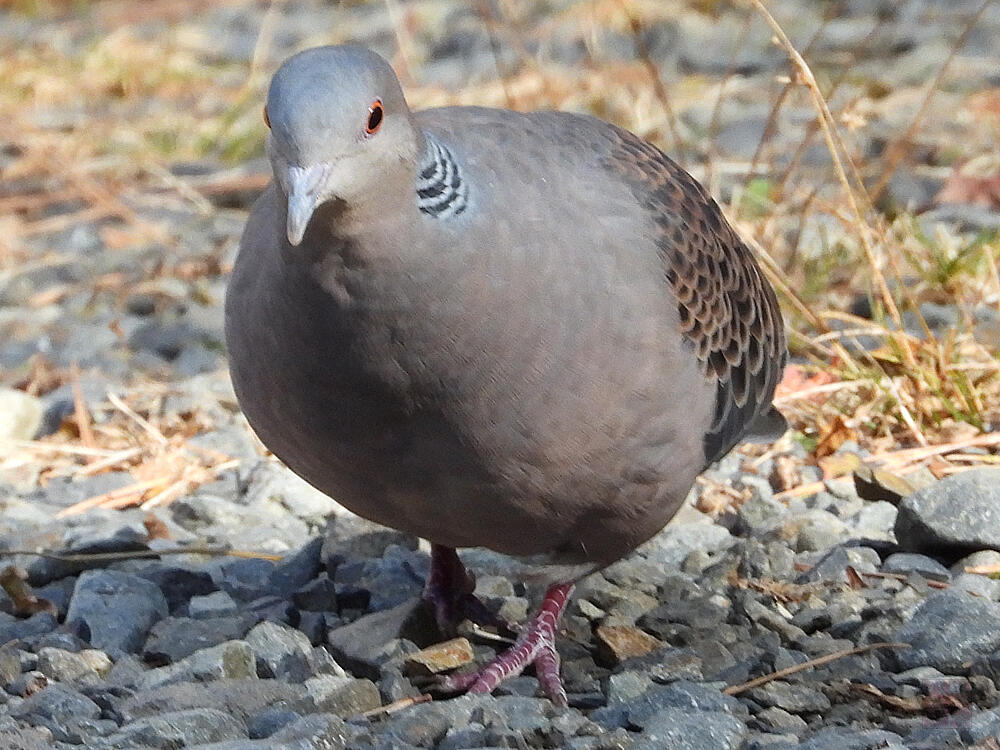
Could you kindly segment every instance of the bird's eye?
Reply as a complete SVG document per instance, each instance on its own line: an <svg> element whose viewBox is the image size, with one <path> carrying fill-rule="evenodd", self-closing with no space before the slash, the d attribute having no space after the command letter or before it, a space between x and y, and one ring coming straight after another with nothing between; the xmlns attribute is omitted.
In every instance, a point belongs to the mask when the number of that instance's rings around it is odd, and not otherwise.
<svg viewBox="0 0 1000 750"><path fill-rule="evenodd" d="M380 127L384 118L384 108L381 99L376 99L371 104L368 111L368 116L365 129L366 134L374 134Z"/></svg>
<svg viewBox="0 0 1000 750"><path fill-rule="evenodd" d="M268 112L266 104L263 109L263 119L267 127L270 129L271 125L269 118Z"/></svg>

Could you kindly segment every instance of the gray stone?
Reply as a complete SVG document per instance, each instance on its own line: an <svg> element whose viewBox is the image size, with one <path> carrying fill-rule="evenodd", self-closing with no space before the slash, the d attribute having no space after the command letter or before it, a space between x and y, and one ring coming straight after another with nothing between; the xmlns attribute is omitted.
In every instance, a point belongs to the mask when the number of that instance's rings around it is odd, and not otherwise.
<svg viewBox="0 0 1000 750"><path fill-rule="evenodd" d="M895 540L893 530L898 514L898 508L887 502L880 501L865 504L854 518L854 524L858 535L866 539Z"/></svg>
<svg viewBox="0 0 1000 750"><path fill-rule="evenodd" d="M703 677L701 657L692 650L666 646L655 650L645 655L631 658L623 662L615 671L634 671L655 682L663 684L679 680L700 681Z"/></svg>
<svg viewBox="0 0 1000 750"><path fill-rule="evenodd" d="M55 617L48 612L39 612L24 620L14 619L7 622L0 622L0 644L51 632L59 626Z"/></svg>
<svg viewBox="0 0 1000 750"><path fill-rule="evenodd" d="M176 663L146 672L138 680L139 686L145 690L177 682L198 681L210 681L228 678L247 678L256 679L257 675L255 659L252 649L246 641L232 640L213 647L200 650Z"/></svg>
<svg viewBox="0 0 1000 750"><path fill-rule="evenodd" d="M168 615L167 601L159 588L149 580L132 574L111 570L93 570L82 573L77 580L65 622L72 627L86 626L90 644L107 652L117 651L136 652L141 648L147 633L154 623Z"/></svg>
<svg viewBox="0 0 1000 750"><path fill-rule="evenodd" d="M318 536L313 538L294 553L283 558L278 562L268 576L267 583L267 590L275 595L287 598L292 596L295 591L315 578L321 569L321 552L324 539Z"/></svg>
<svg viewBox="0 0 1000 750"><path fill-rule="evenodd" d="M807 728L806 722L801 718L781 708L775 707L770 707L756 713L756 718L760 723L770 731L799 733L803 731Z"/></svg>
<svg viewBox="0 0 1000 750"><path fill-rule="evenodd" d="M300 682L316 674L312 656L312 645L307 637L298 630L273 622L265 621L254 626L246 635L245 639L253 651L256 661L258 675L262 677L272 677L294 682Z"/></svg>
<svg viewBox="0 0 1000 750"><path fill-rule="evenodd" d="M739 609L753 622L778 634L787 642L793 642L806 635L804 631L775 610L759 602L751 592L747 591L738 592L737 600L739 604Z"/></svg>
<svg viewBox="0 0 1000 750"><path fill-rule="evenodd" d="M321 554L328 570L334 570L340 562L353 558L381 557L389 547L394 545L416 550L418 545L418 540L401 532L383 527L349 513L345 512L329 518ZM297 482L305 484L299 478L286 471ZM314 492L319 492L314 489L309 489Z"/></svg>
<svg viewBox="0 0 1000 750"><path fill-rule="evenodd" d="M467 726L474 711L481 711L484 706L496 700L490 696L465 695L453 700L429 702L413 706L404 711L390 716L384 723L384 733L380 732L388 741L388 747L395 747L397 742L422 747L432 747L443 738L450 729L460 729Z"/></svg>
<svg viewBox="0 0 1000 750"><path fill-rule="evenodd" d="M686 681L680 681L667 685L654 685L629 703L627 710L627 719L631 725L642 728L660 711L667 708L677 708L689 713L725 711L731 713L742 713L744 709L737 699L722 693L719 689L702 684Z"/></svg>
<svg viewBox="0 0 1000 750"><path fill-rule="evenodd" d="M169 617L165 618L152 627L143 649L143 658L155 667L177 662L198 651L229 641L242 639L257 619L251 615L238 615L240 616L199 619Z"/></svg>
<svg viewBox="0 0 1000 750"><path fill-rule="evenodd" d="M930 580L943 581L948 581L951 577L947 568L937 561L925 555L913 553L894 553L887 558L882 565L883 572L892 573L904 573L915 572Z"/></svg>
<svg viewBox="0 0 1000 750"><path fill-rule="evenodd" d="M951 582L951 589L957 591L962 591L969 592L981 597L994 601L1000 599L1000 581L983 575L966 573L960 573L953 578Z"/></svg>
<svg viewBox="0 0 1000 750"><path fill-rule="evenodd" d="M25 671L6 686L7 693L24 698L30 696L43 688L50 683L45 675L35 669L30 669Z"/></svg>
<svg viewBox="0 0 1000 750"><path fill-rule="evenodd" d="M713 553L727 549L736 544L737 539L731 535L727 529L706 519L690 522L684 521L672 523L636 551L640 555L666 569L677 569L692 551L698 550Z"/></svg>
<svg viewBox="0 0 1000 750"><path fill-rule="evenodd" d="M820 730L796 746L800 750L870 750L874 748L889 750L906 750L902 738L897 734L879 729L871 729L865 730L839 726Z"/></svg>
<svg viewBox="0 0 1000 750"><path fill-rule="evenodd" d="M838 544L847 539L850 535L849 529L844 522L826 510L813 509L798 517L791 518L786 524L786 528L797 530L795 549L800 552L825 550Z"/></svg>
<svg viewBox="0 0 1000 750"><path fill-rule="evenodd" d="M755 533L760 534L779 524L789 510L783 504L769 496L763 496L756 492L749 500L741 505L737 511L737 532L743 534Z"/></svg>
<svg viewBox="0 0 1000 750"><path fill-rule="evenodd" d="M188 602L194 597L199 597L217 592L217 587L209 574L203 570L174 565L168 565L156 564L137 571L137 575L152 581L160 588L167 600L170 610L175 611L179 606Z"/></svg>
<svg viewBox="0 0 1000 750"><path fill-rule="evenodd" d="M248 478L245 500L247 504L263 504L280 505L295 516L312 525L322 527L328 516L345 513L344 508L327 495L313 487L284 467L272 462L259 462L253 469Z"/></svg>
<svg viewBox="0 0 1000 750"><path fill-rule="evenodd" d="M222 590L200 596L191 597L188 603L188 613L191 618L200 619L216 618L234 613L237 609L237 604L228 592Z"/></svg>
<svg viewBox="0 0 1000 750"><path fill-rule="evenodd" d="M746 695L757 703L767 707L776 707L795 714L822 712L830 708L831 704L828 698L820 691L803 684L799 684L776 680L748 691Z"/></svg>
<svg viewBox="0 0 1000 750"><path fill-rule="evenodd" d="M609 703L627 704L652 686L652 679L642 672L634 669L629 669L616 672L607 677L604 691L607 696Z"/></svg>
<svg viewBox="0 0 1000 750"><path fill-rule="evenodd" d="M321 612L326 611L337 612L336 584L324 575L308 582L292 594L292 601L300 610Z"/></svg>
<svg viewBox="0 0 1000 750"><path fill-rule="evenodd" d="M213 575L218 586L228 592L237 602L249 602L272 594L269 585L270 577L276 568L274 561L257 558L237 558L233 559L224 559L220 561Z"/></svg>
<svg viewBox="0 0 1000 750"><path fill-rule="evenodd" d="M22 671L22 666L20 652L13 644L9 642L0 647L0 688L5 688L12 682L19 677Z"/></svg>
<svg viewBox="0 0 1000 750"><path fill-rule="evenodd" d="M307 695L305 686L291 684L275 680L237 679L220 679L209 682L180 682L140 691L118 704L118 709L125 722L133 722L141 718L155 716L164 712L200 708L210 708L219 710L245 723L254 715L269 709L287 708L305 713L313 708L312 699Z"/></svg>
<svg viewBox="0 0 1000 750"><path fill-rule="evenodd" d="M848 581L846 570L849 565L859 573L866 573L877 572L881 563L878 553L873 549L866 547L857 547L837 546L824 555L811 569L803 573L799 578L800 582L835 581L844 582Z"/></svg>
<svg viewBox="0 0 1000 750"><path fill-rule="evenodd" d="M900 505L895 532L901 546L912 551L938 550L971 551L986 548L1000 549L1000 469L984 468L956 473L905 498Z"/></svg>
<svg viewBox="0 0 1000 750"><path fill-rule="evenodd" d="M167 750L247 737L245 729L238 721L225 712L208 708L197 708L178 711L172 711L144 718L122 726L119 731L99 742L95 750L114 750L141 747L146 747Z"/></svg>
<svg viewBox="0 0 1000 750"><path fill-rule="evenodd" d="M661 750L666 747L675 750L735 750L742 747L747 734L747 729L741 720L724 711L692 711L681 708L666 708L658 711L647 719L643 732L632 746L632 750Z"/></svg>
<svg viewBox="0 0 1000 750"><path fill-rule="evenodd" d="M983 743L987 740L1000 738L1000 707L990 710L979 712L965 718L959 729L961 740L969 746L979 743Z"/></svg>
<svg viewBox="0 0 1000 750"><path fill-rule="evenodd" d="M331 713L344 718L354 716L382 705L378 687L371 680L327 675L322 675L305 680L304 685L317 710L322 713Z"/></svg>
<svg viewBox="0 0 1000 750"><path fill-rule="evenodd" d="M348 745L349 734L344 722L332 714L318 714L310 716L306 716L288 725L272 735L269 741L287 743L290 750L340 750ZM265 750L279 746L272 744L266 744Z"/></svg>
<svg viewBox="0 0 1000 750"><path fill-rule="evenodd" d="M68 722L81 719L94 719L100 716L101 709L95 702L68 686L58 683L53 683L30 695L18 706L9 712L12 716L29 720L34 716L58 722Z"/></svg>
<svg viewBox="0 0 1000 750"><path fill-rule="evenodd" d="M276 732L301 718L300 714L285 708L270 708L250 716L247 721L247 732L250 738L255 739L268 738Z"/></svg>
<svg viewBox="0 0 1000 750"><path fill-rule="evenodd" d="M379 679L382 664L388 659L392 642L407 635L416 641L431 643L432 639L425 634L436 634L437 627L430 612L419 599L413 599L391 609L373 613L360 618L352 623L330 630L326 636L335 661L353 674L375 680ZM418 637L422 632L425 637Z"/></svg>
<svg viewBox="0 0 1000 750"><path fill-rule="evenodd" d="M420 595L429 569L429 560L425 553L390 544L382 558L351 560L337 566L334 576L335 583L353 585L368 591L370 596L369 608L374 611L391 609Z"/></svg>
<svg viewBox="0 0 1000 750"><path fill-rule="evenodd" d="M0 745L7 750L53 750L52 734L48 729L12 726L10 727L0 727Z"/></svg>
<svg viewBox="0 0 1000 750"><path fill-rule="evenodd" d="M56 648L46 647L38 649L38 660L37 669L48 678L60 682L77 682L94 683L100 680L100 676L93 661L82 655ZM107 665L110 670L110 660Z"/></svg>
<svg viewBox="0 0 1000 750"><path fill-rule="evenodd" d="M912 648L896 651L896 658L903 669L926 665L935 667L946 673L963 673L980 654L990 653L1000 649L1000 604L951 590L944 590L930 595L899 630L894 640L910 643Z"/></svg>

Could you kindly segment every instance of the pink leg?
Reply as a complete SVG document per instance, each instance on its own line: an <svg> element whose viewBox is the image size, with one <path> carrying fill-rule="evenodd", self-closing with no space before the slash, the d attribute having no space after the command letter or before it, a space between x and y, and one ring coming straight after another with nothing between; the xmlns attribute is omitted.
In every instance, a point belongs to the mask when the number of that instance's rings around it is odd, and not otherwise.
<svg viewBox="0 0 1000 750"><path fill-rule="evenodd" d="M430 569L422 597L433 606L438 627L443 634L450 635L454 633L456 625L464 618L481 625L495 626L499 631L513 632L509 625L501 621L474 596L475 577L467 571L453 548L432 544Z"/></svg>
<svg viewBox="0 0 1000 750"><path fill-rule="evenodd" d="M559 658L555 646L555 631L558 620L562 613L574 588L574 583L552 585L547 591L538 613L526 624L512 647L500 655L479 672L445 677L438 686L448 692L490 693L504 680L519 674L530 664L534 664L540 684L553 703L559 706L567 706L567 696L559 675Z"/></svg>

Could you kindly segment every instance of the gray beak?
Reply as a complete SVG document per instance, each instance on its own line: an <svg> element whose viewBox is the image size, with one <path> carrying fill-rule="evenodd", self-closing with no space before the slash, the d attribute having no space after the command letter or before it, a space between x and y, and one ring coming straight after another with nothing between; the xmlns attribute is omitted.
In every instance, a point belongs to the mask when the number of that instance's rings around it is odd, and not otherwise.
<svg viewBox="0 0 1000 750"><path fill-rule="evenodd" d="M323 198L323 191L327 170L325 163L307 167L291 166L288 171L287 185L288 197L286 233L289 243L293 246L298 246L301 242L309 222L317 206Z"/></svg>

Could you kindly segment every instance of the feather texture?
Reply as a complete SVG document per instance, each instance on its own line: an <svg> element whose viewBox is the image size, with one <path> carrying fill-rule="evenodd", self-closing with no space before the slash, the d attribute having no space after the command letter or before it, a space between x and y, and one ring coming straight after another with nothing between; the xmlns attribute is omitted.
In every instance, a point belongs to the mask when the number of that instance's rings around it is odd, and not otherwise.
<svg viewBox="0 0 1000 750"><path fill-rule="evenodd" d="M768 411L787 356L782 320L776 297L749 249L724 218L718 205L688 173L653 145L620 128L613 128L613 146L606 165L625 179L640 205L650 214L658 230L657 243L666 278L676 298L681 334L698 358L704 375L717 383L714 419L704 438L706 466L724 455L734 446L756 418Z"/></svg>

